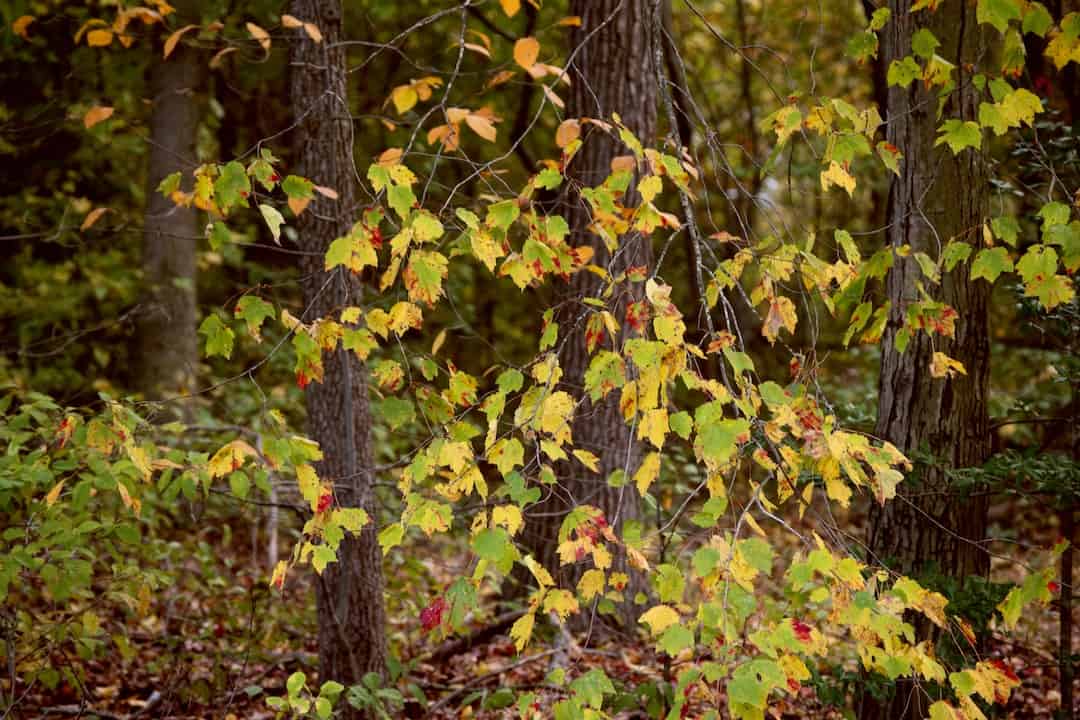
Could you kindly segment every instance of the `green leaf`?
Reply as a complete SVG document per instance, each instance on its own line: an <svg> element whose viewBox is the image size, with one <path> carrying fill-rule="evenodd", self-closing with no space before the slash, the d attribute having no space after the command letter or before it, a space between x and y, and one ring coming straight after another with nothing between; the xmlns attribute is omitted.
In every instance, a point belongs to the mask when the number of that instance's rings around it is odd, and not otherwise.
<svg viewBox="0 0 1080 720"><path fill-rule="evenodd" d="M415 410L413 404L410 400L390 396L383 399L378 405L378 413L391 429L395 430L404 425L412 422L415 418Z"/></svg>
<svg viewBox="0 0 1080 720"><path fill-rule="evenodd" d="M971 245L967 243L957 241L953 241L946 246L941 259L946 272L951 272L958 263L966 261L970 256L973 249Z"/></svg>
<svg viewBox="0 0 1080 720"><path fill-rule="evenodd" d="M314 185L311 181L306 178L294 175L288 175L282 183L281 187L290 200L296 200L311 199L314 195L313 191Z"/></svg>
<svg viewBox="0 0 1080 720"><path fill-rule="evenodd" d="M266 204L260 204L259 209L268 227L275 242L280 244L280 230L281 226L285 221L281 213L275 208Z"/></svg>
<svg viewBox="0 0 1080 720"><path fill-rule="evenodd" d="M544 189L556 189L561 185L563 178L561 174L556 170L552 168L545 168L536 176L536 187Z"/></svg>
<svg viewBox="0 0 1080 720"><path fill-rule="evenodd" d="M991 219L991 226L994 236L1013 247L1015 248L1020 228L1017 220L1011 216L1000 216Z"/></svg>
<svg viewBox="0 0 1080 720"><path fill-rule="evenodd" d="M920 28L912 37L912 51L918 56L924 59L930 59L934 54L937 48L941 46L940 43L931 31L926 28Z"/></svg>
<svg viewBox="0 0 1080 720"><path fill-rule="evenodd" d="M1044 37L1054 23L1052 16L1044 5L1038 2L1032 2L1028 4L1022 23L1022 30L1024 34L1031 33L1040 37Z"/></svg>
<svg viewBox="0 0 1080 720"><path fill-rule="evenodd" d="M198 330L199 334L205 335L205 352L208 358L219 355L227 359L231 357L234 339L234 334L230 327L225 325L217 314L211 314L205 318Z"/></svg>
<svg viewBox="0 0 1080 720"><path fill-rule="evenodd" d="M1001 273L1013 271L1014 266L1005 247L996 247L980 250L971 266L971 280L981 278L985 279L992 284Z"/></svg>
<svg viewBox="0 0 1080 720"><path fill-rule="evenodd" d="M238 301L234 314L245 322L249 333L254 339L261 340L260 333L262 324L266 319L276 316L274 306L255 295L246 295Z"/></svg>
<svg viewBox="0 0 1080 720"><path fill-rule="evenodd" d="M250 486L250 479L245 472L236 471L230 474L229 479L230 489L233 495L241 499L247 498Z"/></svg>
<svg viewBox="0 0 1080 720"><path fill-rule="evenodd" d="M951 119L944 122L939 130L941 134L935 142L935 146L946 143L954 155L969 147L978 150L982 143L982 136L980 126L972 121L962 121L958 119Z"/></svg>
<svg viewBox="0 0 1080 720"><path fill-rule="evenodd" d="M179 190L182 177L182 172L178 171L165 176L159 184L156 191L167 198L174 192Z"/></svg>
<svg viewBox="0 0 1080 720"><path fill-rule="evenodd" d="M669 421L670 428L680 437L685 440L689 439L693 428L693 420L689 413L681 411L670 416Z"/></svg>
<svg viewBox="0 0 1080 720"><path fill-rule="evenodd" d="M893 60L887 71L887 83L889 87L896 86L905 87L922 75L922 71L913 57L908 56L900 60Z"/></svg>
<svg viewBox="0 0 1080 720"><path fill-rule="evenodd" d="M1008 27L1009 22L1013 20L1019 20L1021 16L1019 3L1015 0L978 0L976 11L977 22L981 24L990 24L1001 33L1005 33Z"/></svg>
<svg viewBox="0 0 1080 720"><path fill-rule="evenodd" d="M214 197L219 208L226 213L234 206L246 202L246 197L251 191L249 178L242 164L236 161L231 161L223 167L220 174L214 184Z"/></svg>

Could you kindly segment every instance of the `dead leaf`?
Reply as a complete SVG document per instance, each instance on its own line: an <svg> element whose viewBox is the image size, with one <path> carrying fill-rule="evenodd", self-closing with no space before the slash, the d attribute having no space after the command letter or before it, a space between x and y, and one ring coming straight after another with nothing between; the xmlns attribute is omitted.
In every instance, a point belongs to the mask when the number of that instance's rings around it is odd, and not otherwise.
<svg viewBox="0 0 1080 720"><path fill-rule="evenodd" d="M170 56L179 42L183 35L191 30L199 27L198 25L190 24L173 32L167 39L164 45L163 54L163 58L166 59Z"/></svg>
<svg viewBox="0 0 1080 720"><path fill-rule="evenodd" d="M105 47L111 44L113 36L112 30L97 29L87 33L86 37L88 46L93 47Z"/></svg>
<svg viewBox="0 0 1080 720"><path fill-rule="evenodd" d="M213 69L217 69L221 64L223 57L228 54L237 50L236 46L231 46L223 49L216 53L211 59L208 66Z"/></svg>
<svg viewBox="0 0 1080 720"><path fill-rule="evenodd" d="M333 200L337 200L339 196L338 192L332 188L318 185L313 185L313 190L326 197Z"/></svg>
<svg viewBox="0 0 1080 720"><path fill-rule="evenodd" d="M86 112L83 118L83 122L86 129L89 129L112 116L114 112L114 108L105 106L95 106Z"/></svg>
<svg viewBox="0 0 1080 720"><path fill-rule="evenodd" d="M560 124L556 132L555 141L559 148L564 148L572 142L580 137L581 131L581 127L580 122L576 119L567 119Z"/></svg>
<svg viewBox="0 0 1080 720"><path fill-rule="evenodd" d="M246 29L259 44L262 49L268 53L271 47L271 39L268 33L261 27L251 22L246 22Z"/></svg>
<svg viewBox="0 0 1080 720"><path fill-rule="evenodd" d="M28 33L27 29L29 25L35 21L35 16L23 15L16 19L12 24L12 29L14 33L24 39L29 39Z"/></svg>
<svg viewBox="0 0 1080 720"><path fill-rule="evenodd" d="M106 207L99 207L88 213L80 227L80 231L85 231L94 225L101 216L110 209Z"/></svg>
<svg viewBox="0 0 1080 720"><path fill-rule="evenodd" d="M490 142L495 142L497 134L496 129L490 120L482 116L475 114L470 114L465 117L466 124L480 137Z"/></svg>
<svg viewBox="0 0 1080 720"><path fill-rule="evenodd" d="M532 37L526 37L518 40L515 44L513 52L513 56L516 63L523 68L527 70L535 64L538 58L540 47L539 41Z"/></svg>

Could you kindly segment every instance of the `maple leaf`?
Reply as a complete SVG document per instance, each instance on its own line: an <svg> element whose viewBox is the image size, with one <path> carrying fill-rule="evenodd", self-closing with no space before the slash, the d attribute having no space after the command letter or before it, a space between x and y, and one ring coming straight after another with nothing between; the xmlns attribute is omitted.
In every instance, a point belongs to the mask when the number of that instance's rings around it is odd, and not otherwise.
<svg viewBox="0 0 1080 720"><path fill-rule="evenodd" d="M448 606L444 596L439 596L426 607L421 610L420 617L421 622L424 632L429 632L442 624L443 620L443 616Z"/></svg>

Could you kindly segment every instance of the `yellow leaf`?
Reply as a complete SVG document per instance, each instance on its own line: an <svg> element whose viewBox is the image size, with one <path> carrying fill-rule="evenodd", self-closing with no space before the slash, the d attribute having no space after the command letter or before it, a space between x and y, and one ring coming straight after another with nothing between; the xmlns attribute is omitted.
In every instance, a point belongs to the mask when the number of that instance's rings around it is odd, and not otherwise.
<svg viewBox="0 0 1080 720"><path fill-rule="evenodd" d="M234 440L218 450L208 463L207 469L211 478L222 477L242 467L247 457L256 455L255 449L247 443L241 440Z"/></svg>
<svg viewBox="0 0 1080 720"><path fill-rule="evenodd" d="M109 30L97 29L88 32L86 37L88 46L93 47L104 47L110 45L114 34Z"/></svg>
<svg viewBox="0 0 1080 720"><path fill-rule="evenodd" d="M530 571L541 588L549 587L555 584L553 579L549 572L530 555L525 557L522 562Z"/></svg>
<svg viewBox="0 0 1080 720"><path fill-rule="evenodd" d="M771 300L768 312L762 328L762 333L771 344L775 343L781 328L787 329L790 334L795 332L797 321L796 309L792 300L784 296L777 296Z"/></svg>
<svg viewBox="0 0 1080 720"><path fill-rule="evenodd" d="M391 99L399 115L403 114L415 106L419 99L417 92L414 86L410 85L402 85L394 88L391 94Z"/></svg>
<svg viewBox="0 0 1080 720"><path fill-rule="evenodd" d="M666 409L658 408L645 412L639 425L637 435L638 439L647 439L654 446L659 449L663 446L666 435L669 430L668 414Z"/></svg>
<svg viewBox="0 0 1080 720"><path fill-rule="evenodd" d="M516 63L521 67L527 70L535 64L538 58L540 48L540 44L534 37L526 37L518 40L515 44L513 51L513 57Z"/></svg>
<svg viewBox="0 0 1080 720"><path fill-rule="evenodd" d="M599 458L594 454L588 451L579 449L573 451L573 455L592 472L599 472Z"/></svg>
<svg viewBox="0 0 1080 720"><path fill-rule="evenodd" d="M489 119L480 115L470 114L465 117L466 124L480 137L490 142L496 141L497 130Z"/></svg>
<svg viewBox="0 0 1080 720"><path fill-rule="evenodd" d="M269 52L271 45L271 39L269 34L264 29L252 22L246 22L246 28L251 35L265 52Z"/></svg>
<svg viewBox="0 0 1080 720"><path fill-rule="evenodd" d="M557 26L580 27L582 21L580 16L568 16L563 18L557 22Z"/></svg>
<svg viewBox="0 0 1080 720"><path fill-rule="evenodd" d="M281 560L276 565L274 569L270 583L271 587L282 589L288 566L287 561Z"/></svg>
<svg viewBox="0 0 1080 720"><path fill-rule="evenodd" d="M492 511L491 521L493 525L504 527L511 536L516 534L523 524L523 519L521 511L516 505L504 505L496 506Z"/></svg>
<svg viewBox="0 0 1080 720"><path fill-rule="evenodd" d="M658 476L660 468L660 453L653 452L645 457L634 476L634 482L640 494L644 495Z"/></svg>
<svg viewBox="0 0 1080 720"><path fill-rule="evenodd" d="M552 589L547 594L545 598L544 607L544 612L555 612L561 621L565 621L569 614L579 612L579 606L577 600L571 592L563 589Z"/></svg>
<svg viewBox="0 0 1080 720"><path fill-rule="evenodd" d="M520 9L521 4L519 0L499 0L502 8L508 17L513 17Z"/></svg>
<svg viewBox="0 0 1080 720"><path fill-rule="evenodd" d="M29 25L35 21L35 17L28 15L23 15L16 19L12 24L12 29L14 33L24 39L28 39L28 33L27 29Z"/></svg>
<svg viewBox="0 0 1080 720"><path fill-rule="evenodd" d="M833 185L840 186L852 195L856 186L856 181L854 177L837 162L831 161L828 169L822 172L820 176L822 189L826 191Z"/></svg>
<svg viewBox="0 0 1080 720"><path fill-rule="evenodd" d="M46 496L45 499L46 504L50 507L54 505L58 498L64 486L66 481L62 480L52 488Z"/></svg>
<svg viewBox="0 0 1080 720"><path fill-rule="evenodd" d="M966 370L962 363L940 352L933 352L930 368L931 375L936 378L953 377L957 374L967 375Z"/></svg>
<svg viewBox="0 0 1080 720"><path fill-rule="evenodd" d="M101 207L95 209L88 213L80 227L80 231L84 231L90 228L103 214L109 210L109 208Z"/></svg>
<svg viewBox="0 0 1080 720"><path fill-rule="evenodd" d="M399 301L391 309L387 326L390 330L399 335L405 334L410 329L419 328L423 325L422 312L419 307L411 303L403 301Z"/></svg>
<svg viewBox="0 0 1080 720"><path fill-rule="evenodd" d="M84 128L89 129L112 116L114 112L113 107L99 106L95 106L87 111L83 118Z"/></svg>
<svg viewBox="0 0 1080 720"><path fill-rule="evenodd" d="M510 633L510 638L514 640L515 646L519 653L523 650L530 640L535 622L535 613L525 614L515 622L511 628Z"/></svg>
<svg viewBox="0 0 1080 720"><path fill-rule="evenodd" d="M583 574L577 586L577 592L581 595L584 600L589 601L594 597L603 591L605 583L605 575L603 571L596 569L590 569Z"/></svg>
<svg viewBox="0 0 1080 720"><path fill-rule="evenodd" d="M550 434L559 445L571 442L572 437L571 430L574 402L572 397L567 392L559 391L545 398L542 404L539 423L541 431Z"/></svg>
<svg viewBox="0 0 1080 720"><path fill-rule="evenodd" d="M190 24L177 30L169 36L164 44L163 51L163 58L166 59L170 56L179 42L183 35L191 30L199 27L198 25Z"/></svg>
<svg viewBox="0 0 1080 720"><path fill-rule="evenodd" d="M666 628L679 622L680 620L678 613L669 606L661 604L654 607L647 611L640 617L639 622L648 625L651 631L654 636L658 635L663 632Z"/></svg>

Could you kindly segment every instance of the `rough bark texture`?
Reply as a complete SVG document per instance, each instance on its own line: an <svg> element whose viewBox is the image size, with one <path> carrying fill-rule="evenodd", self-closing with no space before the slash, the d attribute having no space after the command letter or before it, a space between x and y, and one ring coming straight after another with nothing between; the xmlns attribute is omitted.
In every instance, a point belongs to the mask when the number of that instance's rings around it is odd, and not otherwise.
<svg viewBox="0 0 1080 720"><path fill-rule="evenodd" d="M932 563L943 573L960 578L988 571L988 556L980 545L986 533L986 498L954 495L945 469L981 465L991 452L987 410L989 355L987 316L990 283L969 280L970 268L965 262L943 276L939 288L923 278L915 259L898 257L885 282L892 308L882 344L877 434L910 455L926 450L936 459L919 464L899 489L900 496L883 506L871 508L868 546L874 561L883 562L899 572L915 575ZM969 148L955 156L943 145L935 148L937 97L916 80L908 88L890 87L888 98L888 139L904 154L901 175L893 181L889 197L888 242L936 257L941 247L952 238L963 239L977 246L988 209L988 183L985 156ZM942 42L938 52L957 66L956 89L946 102L940 118L975 119L979 100L966 71L985 50L973 5L955 0L944 1L936 12L910 12L910 0L891 0L892 18L882 32L885 65L910 53L912 33L925 26ZM957 312L954 340L918 332L902 354L894 346L910 303L919 300L918 282ZM884 707L868 701L863 709L862 718L920 718L928 715L926 695L901 683L892 702ZM963 363L968 373L951 379L932 378L928 369L935 349Z"/></svg>
<svg viewBox="0 0 1080 720"><path fill-rule="evenodd" d="M296 221L302 248L314 254L301 260L306 320L330 315L344 306L360 304L361 285L348 273L324 271L324 254L332 240L346 233L357 218L356 196L357 184L353 158L353 130L347 103L345 52L341 44L342 9L338 0L293 0L288 11L296 18L319 26L324 41L316 44L298 27L290 38L291 101L297 121L293 144L296 172L337 191L339 198L334 202L318 195ZM347 536L340 546L337 563L329 564L317 586L320 668L321 679L357 685L367 672L383 673L386 659L385 618L381 557L374 522L367 525L359 537ZM320 445L325 456L317 468L321 479L335 481L335 502L341 506L362 507L375 518L370 420L365 367L352 354L340 349L324 355L324 380L307 388L308 432Z"/></svg>
<svg viewBox="0 0 1080 720"><path fill-rule="evenodd" d="M200 231L197 209L179 206L156 191L157 187L166 176L178 171L183 172L186 187L190 185L191 172L196 166L196 140L199 118L198 90L203 78L203 63L194 50L181 43L167 60L155 60L150 77L152 106L149 164L142 261L144 290L137 325L138 352L134 378L136 387L152 399L170 396L192 390L198 359L198 341L196 331L196 249ZM184 4L177 3L179 13L186 17Z"/></svg>
<svg viewBox="0 0 1080 720"><path fill-rule="evenodd" d="M646 146L653 141L656 130L656 73L652 63L652 3L645 0L571 0L569 14L582 17L581 25L571 30L571 87L566 116L599 118L610 122L614 112ZM573 426L574 447L592 452L600 458L600 473L589 472L578 463L564 463L559 472L560 487L541 505L527 529L526 541L539 560L560 576L564 586L572 587L584 568L576 566L559 568L555 539L566 509L583 503L599 507L618 530L625 521L640 517L639 499L632 485L616 489L607 486L606 477L620 467L632 476L640 460L639 447L618 408L618 393L613 393L598 403L585 402L578 407ZM578 272L571 281L565 310L560 317L561 334L566 340L560 361L567 390L579 398L582 394L583 378L590 360L584 341L586 306L578 302L581 298L600 296L604 283L590 272ZM606 267L614 277L630 266L652 266L652 251L649 239L633 234L621 237L615 254L610 253L599 237L586 231L592 217L585 202L572 189L565 199L572 244L593 247L595 264ZM572 188L598 186L610 175L612 158L630 153L629 149L603 131L586 125L583 146L566 171ZM619 286L609 306L617 319L624 319L626 305L643 297L643 282ZM614 569L625 571L625 558L617 555ZM624 594L632 599L635 587L629 587Z"/></svg>

